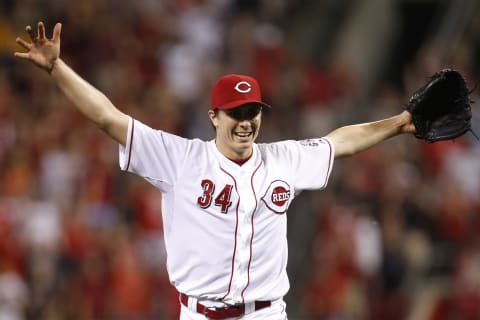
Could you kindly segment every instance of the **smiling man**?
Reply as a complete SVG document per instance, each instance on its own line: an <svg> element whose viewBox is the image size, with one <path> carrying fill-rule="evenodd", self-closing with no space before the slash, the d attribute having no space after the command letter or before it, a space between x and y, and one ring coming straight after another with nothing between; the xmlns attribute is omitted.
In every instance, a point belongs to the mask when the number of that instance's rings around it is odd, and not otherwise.
<svg viewBox="0 0 480 320"><path fill-rule="evenodd" d="M213 87L211 95L211 102L210 109L208 113L213 125L216 130L216 144L218 149L226 156L235 161L243 161L251 155L253 143L258 135L261 122L261 115L262 107L271 107L262 101L260 88L258 83L254 78L244 75L232 74L224 76L217 81Z"/></svg>
<svg viewBox="0 0 480 320"><path fill-rule="evenodd" d="M172 285L178 290L181 307L180 319L287 319L284 297L289 288L287 273L287 210L295 196L303 190L321 189L326 187L335 159L357 153L398 134L416 132L407 111L384 120L339 128L323 137L299 141L291 140L272 143L255 143L262 121L262 108L271 108L262 99L259 85L255 79L245 75L232 74L221 77L213 86L208 115L215 129L215 137L211 140L188 139L160 130L151 128L118 110L107 97L80 77L59 57L61 25L56 23L51 40L46 37L44 25L40 21L36 35L29 25L26 29L31 41L16 40L27 52L16 52L15 56L32 62L49 73L51 78L80 111L119 144L119 160L121 168L141 176L162 192L162 214L167 255L167 268Z"/></svg>

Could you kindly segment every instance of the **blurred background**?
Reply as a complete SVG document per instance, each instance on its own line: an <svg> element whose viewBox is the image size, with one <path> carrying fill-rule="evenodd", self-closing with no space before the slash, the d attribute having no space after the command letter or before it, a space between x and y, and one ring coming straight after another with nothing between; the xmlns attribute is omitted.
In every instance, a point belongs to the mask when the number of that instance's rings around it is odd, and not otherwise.
<svg viewBox="0 0 480 320"><path fill-rule="evenodd" d="M23 49L15 44L15 36L27 37L24 26L44 20L49 37L55 21L63 22L62 58L82 76L104 92L118 108L149 125L188 137L211 139L214 135L207 116L211 83L220 75L229 72L253 74L261 83L265 99L273 105L265 114L259 142L319 137L342 125L378 120L399 113L410 96L433 73L446 66L461 70L473 90L480 76L480 1L388 0L89 0L77 1L47 0L0 0L0 320L41 319L178 319L178 296L166 277L161 217L161 198L157 190L136 176L119 171L118 146L92 124L86 121L49 79L48 75L27 62L14 60L12 52ZM410 319L415 320L480 319L480 143L469 133L455 141L428 144L409 136L399 136L362 154L336 162L327 189L301 194L289 211L289 272L292 287L287 297L289 319L347 320L352 319ZM480 132L478 103L473 102L473 128ZM478 90L471 95L478 101Z"/></svg>

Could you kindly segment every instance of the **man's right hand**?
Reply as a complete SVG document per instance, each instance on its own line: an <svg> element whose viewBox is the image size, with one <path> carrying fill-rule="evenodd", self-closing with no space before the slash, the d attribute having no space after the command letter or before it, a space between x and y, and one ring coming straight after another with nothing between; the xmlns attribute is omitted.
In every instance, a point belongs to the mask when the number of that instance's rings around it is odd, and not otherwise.
<svg viewBox="0 0 480 320"><path fill-rule="evenodd" d="M60 54L60 45L61 23L58 23L54 26L52 39L46 38L44 23L39 21L37 35L36 37L31 26L27 26L26 30L30 37L31 41L30 43L20 38L16 38L16 42L27 50L27 52L15 52L14 55L19 58L31 61L36 65L50 73L51 73Z"/></svg>

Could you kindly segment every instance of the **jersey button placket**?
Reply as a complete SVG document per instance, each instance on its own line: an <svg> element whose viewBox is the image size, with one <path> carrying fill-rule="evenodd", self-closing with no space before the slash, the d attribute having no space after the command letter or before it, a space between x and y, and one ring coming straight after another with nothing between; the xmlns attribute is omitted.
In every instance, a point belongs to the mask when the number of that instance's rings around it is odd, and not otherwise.
<svg viewBox="0 0 480 320"><path fill-rule="evenodd" d="M242 191L240 195L239 215L237 239L238 250L235 258L236 264L235 272L236 274L235 278L234 299L242 300L241 294L248 282L248 266L250 258L251 225L251 214L250 212L252 195L250 193L250 189L249 181L246 177L245 173L241 172L239 175L239 190Z"/></svg>
<svg viewBox="0 0 480 320"><path fill-rule="evenodd" d="M248 264L250 257L250 234L248 228L249 225L246 224L244 219L238 219L240 220L238 237L237 241L238 241L239 248L236 258L237 263L236 274L237 275L235 283L236 283L236 287L235 298L241 299L241 292L246 285L248 281ZM241 211L240 215L245 215L245 213Z"/></svg>

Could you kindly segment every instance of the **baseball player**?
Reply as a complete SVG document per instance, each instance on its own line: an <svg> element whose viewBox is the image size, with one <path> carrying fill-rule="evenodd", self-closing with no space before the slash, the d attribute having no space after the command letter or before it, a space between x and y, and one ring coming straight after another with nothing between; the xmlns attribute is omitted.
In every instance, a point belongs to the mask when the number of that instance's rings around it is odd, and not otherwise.
<svg viewBox="0 0 480 320"><path fill-rule="evenodd" d="M325 188L332 170L334 159L355 154L397 134L415 132L409 112L404 112L385 120L340 128L323 137L300 141L289 140L266 144L255 143L262 122L262 109L271 107L262 100L259 84L254 78L244 75L232 74L221 77L213 86L208 115L215 129L215 138L209 141L183 138L161 130L155 130L118 110L108 98L80 77L59 57L61 24L56 23L51 40L46 37L43 23L39 21L37 35L29 25L26 29L31 41L16 40L27 52L15 52L16 57L29 60L49 73L54 82L84 115L120 144L119 159L121 169L132 172L144 178L160 190L163 196L162 209L167 256L167 268L172 285L178 290L181 307L180 319L287 319L284 297L290 287L286 271L287 259L286 212L294 197L303 190Z"/></svg>

